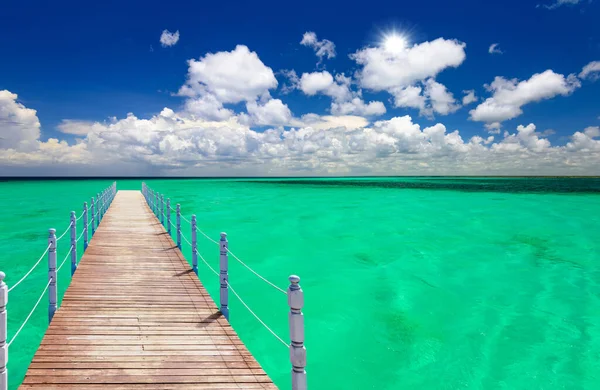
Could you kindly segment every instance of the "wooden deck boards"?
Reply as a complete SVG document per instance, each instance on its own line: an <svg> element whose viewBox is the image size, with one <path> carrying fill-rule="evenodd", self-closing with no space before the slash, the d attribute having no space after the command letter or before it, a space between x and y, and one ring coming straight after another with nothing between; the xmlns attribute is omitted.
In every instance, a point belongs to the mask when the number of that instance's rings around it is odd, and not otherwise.
<svg viewBox="0 0 600 390"><path fill-rule="evenodd" d="M113 390L136 389L162 390L213 389L277 389L222 315L172 240L146 204L139 191L119 191L91 241L66 292L61 306L55 315L19 389L26 390L80 389L85 390L108 389Z"/></svg>

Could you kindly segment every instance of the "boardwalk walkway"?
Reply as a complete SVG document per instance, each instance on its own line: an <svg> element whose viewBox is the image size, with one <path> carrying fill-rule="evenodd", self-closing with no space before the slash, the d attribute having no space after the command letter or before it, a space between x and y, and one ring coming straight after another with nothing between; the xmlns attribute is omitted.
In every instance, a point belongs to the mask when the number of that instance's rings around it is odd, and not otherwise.
<svg viewBox="0 0 600 390"><path fill-rule="evenodd" d="M140 191L119 191L83 256L59 309L55 315L19 389L84 389L277 389L232 329L167 233L147 205Z"/></svg>

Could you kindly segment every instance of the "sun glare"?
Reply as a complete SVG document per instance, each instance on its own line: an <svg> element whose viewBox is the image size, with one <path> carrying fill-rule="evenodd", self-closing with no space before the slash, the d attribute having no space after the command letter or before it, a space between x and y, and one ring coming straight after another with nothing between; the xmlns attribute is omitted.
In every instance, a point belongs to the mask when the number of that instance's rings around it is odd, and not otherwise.
<svg viewBox="0 0 600 390"><path fill-rule="evenodd" d="M407 46L407 41L405 37L401 35L395 34L397 33L393 33L384 36L383 45L386 51L393 53L399 53L403 51Z"/></svg>

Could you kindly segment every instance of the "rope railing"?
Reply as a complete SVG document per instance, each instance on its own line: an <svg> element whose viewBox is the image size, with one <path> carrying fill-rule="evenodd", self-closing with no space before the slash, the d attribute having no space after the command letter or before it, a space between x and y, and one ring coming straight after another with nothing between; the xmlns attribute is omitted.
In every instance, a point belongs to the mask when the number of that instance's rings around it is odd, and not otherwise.
<svg viewBox="0 0 600 390"><path fill-rule="evenodd" d="M229 253L241 264L251 272L259 278L277 290L287 295L287 292L268 280L253 269L236 256L236 255L227 248L228 253Z"/></svg>
<svg viewBox="0 0 600 390"><path fill-rule="evenodd" d="M70 229L73 224L72 225L72 221L66 229L61 236L56 239L57 242L61 240L59 239L62 239Z"/></svg>
<svg viewBox="0 0 600 390"><path fill-rule="evenodd" d="M35 304L33 308L28 315L17 331L13 336L11 339L11 341L7 343L7 347L8 349L11 345L16 339L20 333L31 317L35 310L38 306L41 300L48 289L52 281L52 279L50 279L42 292L42 293Z"/></svg>
<svg viewBox="0 0 600 390"><path fill-rule="evenodd" d="M142 192L148 204L161 223L167 228L176 227L177 245L181 250L181 240L185 241L191 247L192 255L192 269L198 275L198 256L214 275L219 277L220 285L220 310L224 317L229 321L228 291L230 290L255 319L281 343L290 349L290 359L293 367L292 374L293 390L306 390L306 373L304 369L306 362L306 351L304 345L304 324L302 310L304 303L303 292L299 284L300 278L294 275L289 277L290 285L287 291L279 287L256 271L232 252L228 248L227 234L221 232L221 239L216 241L196 226L196 216L192 215L191 220L181 214L181 208L179 204L175 208L171 206L170 198L166 198L166 222L165 218L165 196L154 191L144 183L142 183ZM289 321L291 344L287 343L260 318L241 297L229 282L228 267L228 260L229 254L244 267L267 284L286 295L290 309ZM197 245L197 232L201 233L207 240L219 245L220 265L220 272L217 272L199 252ZM192 237L191 242L181 231L181 220L190 224ZM176 212L176 224L171 221L171 211Z"/></svg>
<svg viewBox="0 0 600 390"><path fill-rule="evenodd" d="M73 250L73 246L70 246L70 248L68 252L58 268L56 270L57 274L58 273L69 257L71 253Z"/></svg>
<svg viewBox="0 0 600 390"><path fill-rule="evenodd" d="M11 291L15 288L31 274L34 269L38 266L41 261L46 255L50 249L50 245L48 245L46 249L39 259L30 269L23 277L10 288L9 288L7 292Z"/></svg>
<svg viewBox="0 0 600 390"><path fill-rule="evenodd" d="M181 236L187 244L193 247L192 243L184 236L186 235L181 234Z"/></svg>
<svg viewBox="0 0 600 390"><path fill-rule="evenodd" d="M279 336L260 318L244 301L235 290L227 280L227 285L232 292L238 299L247 310L266 328L271 334L285 346L289 348L289 344L288 344Z"/></svg>
<svg viewBox="0 0 600 390"><path fill-rule="evenodd" d="M244 301L235 290L227 280L227 285L232 292L238 299L242 304L261 324L278 340L287 347L290 346L268 326ZM204 258L196 249L197 254L204 263L216 276L220 276L218 272L214 270L214 269Z"/></svg>
<svg viewBox="0 0 600 390"><path fill-rule="evenodd" d="M7 372L5 366L8 356L8 349L18 337L33 315L44 295L48 290L49 308L48 318L50 323L57 308L57 289L56 284L58 271L60 271L70 256L72 260L71 276L75 272L77 263L77 243L84 237L84 252L87 247L88 236L90 235L88 228L92 226L91 236L94 232L94 226L100 221L99 216L107 211L108 207L116 194L116 182L91 199L91 209L88 214L88 204L84 201L82 213L77 218L74 210L70 214L70 224L58 238L55 229L49 229L48 245L44 252L27 273L9 288L4 281L6 275L0 271L0 318L5 318L0 323L0 342L2 346L4 356L0 359L0 382L0 390L6 390L8 382ZM6 307L8 300L8 293L12 291L28 278L47 255L48 261L48 271L49 279L44 289L35 304L10 341L6 344L7 326L7 312ZM69 232L71 232L69 249L57 269L56 267L57 242L63 238ZM83 230L75 240L77 226L77 222L85 216Z"/></svg>

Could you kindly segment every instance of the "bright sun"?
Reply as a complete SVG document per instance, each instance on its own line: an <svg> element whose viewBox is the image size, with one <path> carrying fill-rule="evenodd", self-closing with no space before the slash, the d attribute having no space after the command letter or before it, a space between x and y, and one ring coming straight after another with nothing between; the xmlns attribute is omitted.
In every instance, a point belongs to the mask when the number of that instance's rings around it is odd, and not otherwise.
<svg viewBox="0 0 600 390"><path fill-rule="evenodd" d="M403 51L407 46L407 42L406 38L400 35L394 33L385 36L383 42L385 50L392 53L399 53Z"/></svg>

